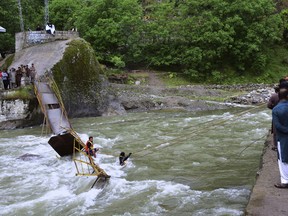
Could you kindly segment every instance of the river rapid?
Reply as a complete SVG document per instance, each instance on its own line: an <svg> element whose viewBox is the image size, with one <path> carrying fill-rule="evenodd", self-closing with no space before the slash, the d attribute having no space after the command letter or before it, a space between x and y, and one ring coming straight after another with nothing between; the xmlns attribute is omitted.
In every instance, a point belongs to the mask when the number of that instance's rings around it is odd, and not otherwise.
<svg viewBox="0 0 288 216"><path fill-rule="evenodd" d="M76 170L70 156L59 159L48 143L50 135L42 135L42 126L23 129L0 131L0 169L1 173L0 184L1 197L0 202L0 215L59 215L63 216L94 215L140 216L177 215L181 216L196 215L243 215L253 186L260 161L266 136L271 125L271 111L264 108L243 107L217 111L201 112L159 112L133 113L122 116L72 119L71 123L85 143L89 136L94 136L95 147L101 148L95 162L110 175L111 179L103 187L96 186L90 189L96 178L75 176ZM120 151L132 152L128 165L124 168L119 166L118 159ZM26 154L34 154L29 157L20 157Z"/></svg>

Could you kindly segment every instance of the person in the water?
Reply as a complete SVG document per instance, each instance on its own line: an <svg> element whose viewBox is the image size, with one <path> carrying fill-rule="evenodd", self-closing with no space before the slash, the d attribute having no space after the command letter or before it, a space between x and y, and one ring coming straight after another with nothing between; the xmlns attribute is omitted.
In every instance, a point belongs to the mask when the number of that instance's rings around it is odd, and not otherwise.
<svg viewBox="0 0 288 216"><path fill-rule="evenodd" d="M85 150L88 155L93 156L96 158L96 152L99 151L99 148L94 148L93 145L93 138L94 137L90 136L88 141L87 141L85 146Z"/></svg>
<svg viewBox="0 0 288 216"><path fill-rule="evenodd" d="M128 156L125 156L125 152L121 152L119 156L119 162L121 166L124 166L126 164L126 160L130 157L132 153L129 153Z"/></svg>

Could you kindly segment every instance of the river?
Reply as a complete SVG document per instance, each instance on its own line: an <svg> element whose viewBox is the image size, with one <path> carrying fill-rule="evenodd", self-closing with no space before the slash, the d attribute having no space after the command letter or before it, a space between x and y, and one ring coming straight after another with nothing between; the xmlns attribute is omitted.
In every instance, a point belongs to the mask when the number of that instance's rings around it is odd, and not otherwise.
<svg viewBox="0 0 288 216"><path fill-rule="evenodd" d="M133 113L122 116L72 119L71 123L85 143L89 135L94 136L95 146L101 148L96 161L112 178L102 187L90 188L96 178L75 176L76 170L70 156L58 159L54 151L48 144L49 134L42 136L42 126L0 132L0 169L1 173L0 184L1 197L0 204L0 215L59 215L63 216L93 215L142 216L175 215L179 216L198 215L243 215L246 207L259 165L264 144L271 122L271 111L266 109L246 107L226 110L203 112L159 112ZM118 165L118 156L121 151L133 152L128 164L124 169ZM28 158L20 158L27 153L35 155Z"/></svg>

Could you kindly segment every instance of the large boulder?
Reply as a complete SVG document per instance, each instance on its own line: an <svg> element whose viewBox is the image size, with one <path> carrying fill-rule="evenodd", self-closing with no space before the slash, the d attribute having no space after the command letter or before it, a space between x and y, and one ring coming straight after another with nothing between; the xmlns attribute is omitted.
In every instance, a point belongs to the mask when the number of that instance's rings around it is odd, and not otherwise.
<svg viewBox="0 0 288 216"><path fill-rule="evenodd" d="M102 115L119 114L125 112L124 108L118 105L116 107L117 99L110 90L108 81L96 57L93 49L88 42L82 39L77 39L70 42L65 50L63 57L52 69L53 76L60 90L68 116L75 117L98 116ZM113 106L110 107L111 102Z"/></svg>

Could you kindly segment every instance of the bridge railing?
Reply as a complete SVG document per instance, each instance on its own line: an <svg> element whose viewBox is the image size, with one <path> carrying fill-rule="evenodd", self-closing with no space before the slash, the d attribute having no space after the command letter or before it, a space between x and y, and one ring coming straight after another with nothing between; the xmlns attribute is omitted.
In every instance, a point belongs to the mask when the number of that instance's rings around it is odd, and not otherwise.
<svg viewBox="0 0 288 216"><path fill-rule="evenodd" d="M56 31L54 35L46 33L46 31L25 31L27 32L22 32L16 33L15 37L16 41L15 46L15 50L16 52L29 47L40 44L52 42L58 40L66 40L75 38L79 37L79 33L74 31Z"/></svg>

